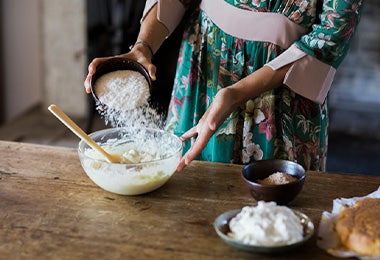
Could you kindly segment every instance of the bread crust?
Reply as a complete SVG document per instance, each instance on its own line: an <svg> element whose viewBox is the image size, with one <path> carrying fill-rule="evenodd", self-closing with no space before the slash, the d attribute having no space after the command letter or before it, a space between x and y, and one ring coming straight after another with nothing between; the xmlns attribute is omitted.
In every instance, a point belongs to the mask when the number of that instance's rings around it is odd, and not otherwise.
<svg viewBox="0 0 380 260"><path fill-rule="evenodd" d="M345 207L339 214L336 221L335 229L343 245L349 249L361 255L372 256L380 256L380 198L366 198L356 202L352 207Z"/></svg>

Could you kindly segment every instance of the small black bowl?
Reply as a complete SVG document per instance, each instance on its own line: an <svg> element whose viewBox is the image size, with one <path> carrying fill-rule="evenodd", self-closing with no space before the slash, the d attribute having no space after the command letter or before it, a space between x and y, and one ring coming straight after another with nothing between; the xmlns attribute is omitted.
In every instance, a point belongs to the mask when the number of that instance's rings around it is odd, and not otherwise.
<svg viewBox="0 0 380 260"><path fill-rule="evenodd" d="M293 201L300 192L302 190L306 176L306 170L300 165L292 161L277 159L272 159L270 160L263 160L251 163L243 167L242 173L242 177L247 186L252 197L257 201L262 200L267 202L272 201L276 202L279 205L286 205ZM286 184L276 184L272 185L260 184L256 181L264 179L275 172L281 172L289 174L297 178L297 180Z"/></svg>
<svg viewBox="0 0 380 260"><path fill-rule="evenodd" d="M107 60L101 63L97 66L95 74L92 77L90 82L91 92L93 97L97 103L101 103L96 95L94 88L96 82L99 78L105 74L115 71L122 70L129 70L136 71L142 74L146 79L148 83L150 90L152 86L152 82L148 72L143 65L133 60L126 58L116 57Z"/></svg>

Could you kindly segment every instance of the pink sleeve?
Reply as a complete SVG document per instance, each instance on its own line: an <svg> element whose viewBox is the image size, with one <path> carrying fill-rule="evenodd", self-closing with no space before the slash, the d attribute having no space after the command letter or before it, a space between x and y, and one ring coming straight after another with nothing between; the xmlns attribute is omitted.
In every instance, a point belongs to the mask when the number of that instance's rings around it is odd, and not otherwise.
<svg viewBox="0 0 380 260"><path fill-rule="evenodd" d="M168 30L169 34L168 36L172 33L180 22L186 10L183 4L178 0L147 0L146 3L141 21L142 22L151 9L155 4L158 4L157 18Z"/></svg>
<svg viewBox="0 0 380 260"><path fill-rule="evenodd" d="M300 50L295 44L290 47L280 55L265 65L271 67L274 71L290 63L294 63L292 65L286 74L283 83L296 93L318 103L322 104L325 100L332 83L336 70L334 67L324 63Z"/></svg>

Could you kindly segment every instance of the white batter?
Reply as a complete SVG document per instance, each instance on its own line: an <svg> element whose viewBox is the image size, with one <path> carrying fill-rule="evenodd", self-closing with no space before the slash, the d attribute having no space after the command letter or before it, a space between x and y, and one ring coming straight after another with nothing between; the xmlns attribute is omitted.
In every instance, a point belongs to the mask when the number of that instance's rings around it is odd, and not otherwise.
<svg viewBox="0 0 380 260"><path fill-rule="evenodd" d="M136 195L145 193L156 189L166 183L175 171L180 159L181 152L175 153L175 151L165 151L173 155L166 158L160 158L163 154L156 142L144 142L144 145L128 142L130 143L126 143L121 139L119 140L110 140L105 144L100 144L106 151L112 154L117 154L123 157L122 163L115 164L111 164L105 161L103 156L96 151L90 148L86 149L84 153L86 157L81 159L82 165L89 177L97 184L104 189L118 194L127 195ZM172 149L176 149L174 146Z"/></svg>

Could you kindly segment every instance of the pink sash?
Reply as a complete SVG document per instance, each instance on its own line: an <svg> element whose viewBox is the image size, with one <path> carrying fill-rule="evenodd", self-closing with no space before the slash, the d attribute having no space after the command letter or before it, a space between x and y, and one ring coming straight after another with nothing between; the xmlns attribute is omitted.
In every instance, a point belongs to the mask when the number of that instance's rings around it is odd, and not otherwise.
<svg viewBox="0 0 380 260"><path fill-rule="evenodd" d="M271 42L285 49L289 47L293 43L310 30L293 22L281 13L257 12L241 9L233 6L223 0L202 0L201 4L201 8L216 25L226 33L238 38L255 41Z"/></svg>

